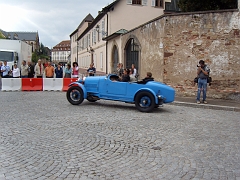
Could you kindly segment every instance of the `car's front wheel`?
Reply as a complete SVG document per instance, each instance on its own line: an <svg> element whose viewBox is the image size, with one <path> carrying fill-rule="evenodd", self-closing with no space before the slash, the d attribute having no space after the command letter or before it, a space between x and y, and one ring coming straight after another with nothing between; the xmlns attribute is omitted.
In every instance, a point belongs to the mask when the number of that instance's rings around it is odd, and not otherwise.
<svg viewBox="0 0 240 180"><path fill-rule="evenodd" d="M144 92L139 92L136 96L135 101L135 105L138 110L142 112L149 112L153 110L155 106L155 102L154 97L150 92L142 91Z"/></svg>
<svg viewBox="0 0 240 180"><path fill-rule="evenodd" d="M77 86L73 86L69 88L66 94L68 101L73 105L78 105L82 103L84 99L83 90L79 87Z"/></svg>

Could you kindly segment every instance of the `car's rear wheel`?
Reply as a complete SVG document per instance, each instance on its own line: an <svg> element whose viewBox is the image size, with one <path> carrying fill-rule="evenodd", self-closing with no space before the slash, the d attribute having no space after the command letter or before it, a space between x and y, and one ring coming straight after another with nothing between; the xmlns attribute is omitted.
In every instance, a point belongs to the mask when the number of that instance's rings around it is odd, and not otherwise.
<svg viewBox="0 0 240 180"><path fill-rule="evenodd" d="M155 106L155 102L154 97L150 92L142 91L144 92L139 92L136 96L135 101L135 105L138 110L142 112L149 112L153 110Z"/></svg>
<svg viewBox="0 0 240 180"><path fill-rule="evenodd" d="M83 90L79 87L77 86L73 86L69 88L66 94L68 101L73 105L78 105L82 103L84 99Z"/></svg>

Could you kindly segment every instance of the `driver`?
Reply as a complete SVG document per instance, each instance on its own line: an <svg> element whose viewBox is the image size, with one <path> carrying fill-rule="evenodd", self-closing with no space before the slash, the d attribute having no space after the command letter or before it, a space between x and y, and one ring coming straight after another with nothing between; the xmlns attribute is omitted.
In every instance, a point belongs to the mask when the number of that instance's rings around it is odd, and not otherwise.
<svg viewBox="0 0 240 180"><path fill-rule="evenodd" d="M128 69L124 69L123 75L121 79L121 82L129 82L130 80L130 75L129 77L130 70Z"/></svg>

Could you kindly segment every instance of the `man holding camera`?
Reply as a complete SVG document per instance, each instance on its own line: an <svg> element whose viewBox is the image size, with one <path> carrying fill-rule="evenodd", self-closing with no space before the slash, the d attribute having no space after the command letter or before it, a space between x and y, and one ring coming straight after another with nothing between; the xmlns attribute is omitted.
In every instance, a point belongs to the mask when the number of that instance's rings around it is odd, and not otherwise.
<svg viewBox="0 0 240 180"><path fill-rule="evenodd" d="M198 80L198 84L197 99L197 103L200 104L200 100L201 90L203 93L203 103L207 104L206 98L207 86L207 79L209 75L210 71L210 70L202 59L201 61L200 59L199 64L198 66L197 64L198 69L197 70Z"/></svg>

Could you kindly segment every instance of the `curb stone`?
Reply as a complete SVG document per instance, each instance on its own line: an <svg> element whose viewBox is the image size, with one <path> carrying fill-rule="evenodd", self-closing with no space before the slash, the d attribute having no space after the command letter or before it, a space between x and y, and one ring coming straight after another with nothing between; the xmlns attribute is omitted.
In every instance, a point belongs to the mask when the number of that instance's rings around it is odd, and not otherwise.
<svg viewBox="0 0 240 180"><path fill-rule="evenodd" d="M231 111L240 112L240 108L227 106L212 105L210 104L200 104L185 102L175 101L172 103L170 103L170 105L183 106L198 108L209 109L220 110Z"/></svg>

